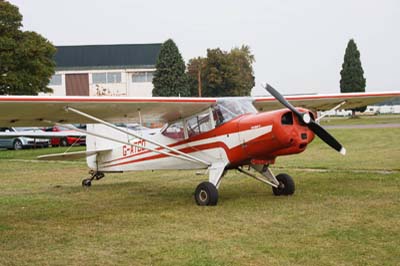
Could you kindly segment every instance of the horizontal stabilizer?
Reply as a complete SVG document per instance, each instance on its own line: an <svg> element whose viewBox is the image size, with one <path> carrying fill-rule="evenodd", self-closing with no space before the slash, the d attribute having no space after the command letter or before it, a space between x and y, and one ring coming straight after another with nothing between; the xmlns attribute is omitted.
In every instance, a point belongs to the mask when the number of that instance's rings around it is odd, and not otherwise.
<svg viewBox="0 0 400 266"><path fill-rule="evenodd" d="M51 154L39 156L38 155L37 159L42 160L74 160L83 158L94 155L101 152L107 152L113 150L111 149L105 149L103 150L81 151L75 152L61 153L55 154Z"/></svg>

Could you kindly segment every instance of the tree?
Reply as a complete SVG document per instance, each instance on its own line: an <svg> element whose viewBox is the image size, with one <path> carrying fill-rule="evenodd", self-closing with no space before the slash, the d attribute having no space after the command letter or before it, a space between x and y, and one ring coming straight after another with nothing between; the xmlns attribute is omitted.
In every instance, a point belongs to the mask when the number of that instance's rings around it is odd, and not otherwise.
<svg viewBox="0 0 400 266"><path fill-rule="evenodd" d="M190 91L187 76L185 72L185 64L183 59L176 45L172 39L169 39L162 44L159 55L157 59L156 66L156 70L154 74L153 83L154 87L152 92L153 96L190 96Z"/></svg>
<svg viewBox="0 0 400 266"><path fill-rule="evenodd" d="M17 7L3 0L0 0L0 95L36 95L40 92L52 92L47 86L54 71L55 63L53 59L56 49L49 41L37 33L28 31L22 31L22 17Z"/></svg>
<svg viewBox="0 0 400 266"><path fill-rule="evenodd" d="M250 47L244 45L240 48L236 48L232 49L229 55L231 62L235 68L235 72L237 73L233 78L233 83L236 84L234 91L234 95L239 96L250 96L251 90L255 85L255 79L253 70L252 65L255 61L254 55L251 54Z"/></svg>
<svg viewBox="0 0 400 266"><path fill-rule="evenodd" d="M229 52L223 51L219 48L215 49L207 49L207 58L195 58L190 60L188 66L188 73L191 89L192 96L196 96L200 86L202 92L202 96L210 97L231 96L246 96L250 95L251 90L254 86L254 78L252 64L254 62L254 58L248 46L243 46L239 48L234 48Z"/></svg>
<svg viewBox="0 0 400 266"><path fill-rule="evenodd" d="M344 60L340 74L341 75L340 86L342 93L359 92L365 92L366 83L366 79L364 77L364 72L361 63L360 57L360 53L357 48L357 45L352 38L348 43L345 51ZM355 117L355 111L365 112L366 107L359 107L361 108L352 109L352 116Z"/></svg>
<svg viewBox="0 0 400 266"><path fill-rule="evenodd" d="M232 96L232 90L233 88L231 82L234 74L232 65L230 64L227 52L220 50L222 49L216 48L218 49L207 49L207 62L205 68L204 75L205 81L202 83L204 84L203 91L203 95L207 97L211 97Z"/></svg>

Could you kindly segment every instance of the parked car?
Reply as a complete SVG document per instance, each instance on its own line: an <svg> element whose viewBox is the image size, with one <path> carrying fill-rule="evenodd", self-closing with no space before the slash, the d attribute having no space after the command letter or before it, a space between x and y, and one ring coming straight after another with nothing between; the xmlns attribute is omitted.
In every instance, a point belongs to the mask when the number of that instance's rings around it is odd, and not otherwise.
<svg viewBox="0 0 400 266"><path fill-rule="evenodd" d="M74 136L65 136L67 137L59 138L51 138L50 142L53 147L62 146L82 145L86 145L86 137L81 137L81 138ZM60 126L56 126L46 129L46 131L59 132L61 132L62 131L66 133L70 132L74 132L74 131L68 128ZM74 125L74 127L85 129L85 126L79 125Z"/></svg>
<svg viewBox="0 0 400 266"><path fill-rule="evenodd" d="M38 138L34 138L18 136L19 137L14 137L0 138L0 148L4 148L18 150L25 148L40 147L48 147L50 143L49 139ZM26 127L12 127L10 128L0 128L0 132L5 132L3 133L11 132L15 132L19 133L30 132L42 131L42 130L38 128Z"/></svg>

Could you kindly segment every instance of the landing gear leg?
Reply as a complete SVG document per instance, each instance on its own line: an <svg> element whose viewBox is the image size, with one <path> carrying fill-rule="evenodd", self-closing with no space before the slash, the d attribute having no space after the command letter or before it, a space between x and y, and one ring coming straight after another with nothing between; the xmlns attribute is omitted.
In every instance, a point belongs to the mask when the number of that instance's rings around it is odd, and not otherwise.
<svg viewBox="0 0 400 266"><path fill-rule="evenodd" d="M82 182L82 186L85 187L90 187L93 180L99 180L103 178L105 176L104 173L95 171L94 170L90 170L89 174L91 175L90 178L84 179Z"/></svg>
<svg viewBox="0 0 400 266"><path fill-rule="evenodd" d="M292 177L286 174L280 174L276 176L273 174L268 165L253 165L252 163L251 167L262 175L261 177L255 175L243 170L243 169L239 168L237 169L241 172L258 180L271 186L273 191L274 195L278 196L283 195L290 195L294 194L295 190L295 185L294 181Z"/></svg>

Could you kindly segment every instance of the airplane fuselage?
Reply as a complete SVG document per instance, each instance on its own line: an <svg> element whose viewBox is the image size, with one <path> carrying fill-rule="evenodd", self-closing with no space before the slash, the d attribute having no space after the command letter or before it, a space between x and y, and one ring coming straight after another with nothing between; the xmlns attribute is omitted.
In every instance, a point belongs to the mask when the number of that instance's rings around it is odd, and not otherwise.
<svg viewBox="0 0 400 266"><path fill-rule="evenodd" d="M305 125L299 122L296 116L286 109L269 112L243 114L206 132L180 140L166 136L162 130L140 132L145 136L150 137L156 141L210 163L219 162L226 164L226 168L235 168L242 165L252 164L272 164L277 156L293 154L303 152L315 136ZM98 149L113 147L112 151L98 154L87 159L89 167L95 170L103 172L113 172L147 170L166 169L204 169L208 166L193 162L183 161L178 158L156 153L136 146L122 145L117 145L111 141L88 136L87 141L88 149ZM102 125L94 124L88 126L88 131L103 132L113 135L113 138L124 140L147 148L168 151L142 139L131 139L126 135L109 129ZM298 109L304 112L308 110Z"/></svg>

